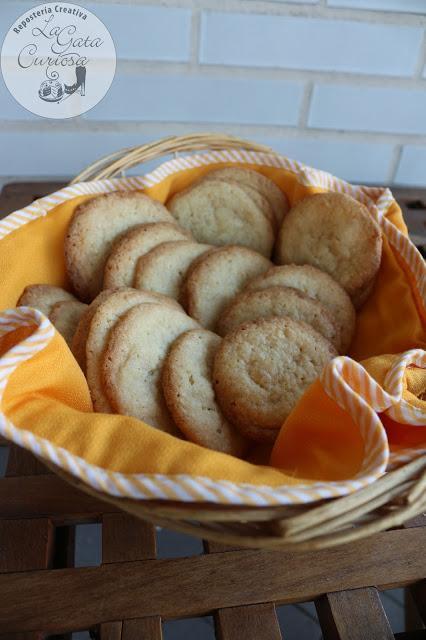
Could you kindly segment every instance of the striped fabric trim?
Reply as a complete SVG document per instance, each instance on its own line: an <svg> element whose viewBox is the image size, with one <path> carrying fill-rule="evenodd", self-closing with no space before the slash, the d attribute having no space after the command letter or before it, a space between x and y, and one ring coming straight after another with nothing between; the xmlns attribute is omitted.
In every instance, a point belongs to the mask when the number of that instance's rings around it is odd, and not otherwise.
<svg viewBox="0 0 426 640"><path fill-rule="evenodd" d="M6 438L56 465L96 490L115 496L142 500L157 499L236 505L267 506L308 503L349 494L372 482L389 468L403 464L423 453L418 450L402 450L396 453L390 453L384 429L376 413L385 411L391 416L406 424L426 424L426 416L417 408L411 406L402 399L402 379L406 367L412 365L424 367L426 363L426 353L420 350L413 350L402 355L389 372L382 389L358 363L346 357L335 358L324 370L321 380L326 392L351 414L359 426L365 449L364 462L358 475L351 480L339 482L320 482L307 485L269 487L184 475L142 474L125 474L109 471L88 463L83 459L23 429L19 429L0 412L0 433ZM278 155L244 151L228 150L176 158L165 163L147 176L97 181L72 185L37 201L0 222L0 239L34 219L44 216L56 206L79 195L106 193L116 190L142 189L159 183L165 178L185 169L226 162L283 168L296 174L300 184L347 193L364 203L375 217L394 248L400 253L414 277L420 297L425 300L426 270L422 258L410 240L384 217L393 200L392 193L387 189L353 186L326 173ZM46 347L54 335L54 329L49 320L36 310L22 307L0 313L0 336L23 326L33 326L35 331L0 358L0 407L6 383L15 368Z"/></svg>
<svg viewBox="0 0 426 640"><path fill-rule="evenodd" d="M426 455L426 448L408 448L404 449L401 449L397 451L391 452L387 469L389 471L393 470L415 459Z"/></svg>
<svg viewBox="0 0 426 640"><path fill-rule="evenodd" d="M426 368L426 353L421 350L411 350L402 355L394 364L388 372L384 382L384 387L393 398L398 399L389 408L386 412L391 418L400 423L421 426L425 426L426 422L426 414L421 409L410 404L402 398L404 373L406 368L411 365L422 368Z"/></svg>
<svg viewBox="0 0 426 640"><path fill-rule="evenodd" d="M383 412L400 423L421 426L426 426L426 411L411 405L403 399L403 382L406 369L410 364L426 369L426 352L420 349L415 349L403 353L388 371L382 388L359 363L345 356L337 357L326 366L321 377L321 382L328 395L334 399L340 407L348 411L359 427L366 446L363 465L360 474L369 473L383 473L390 461L394 465L417 458L421 453L419 449L406 449L394 454L390 454L385 430L377 414Z"/></svg>
<svg viewBox="0 0 426 640"><path fill-rule="evenodd" d="M9 440L33 453L43 459L56 465L96 490L114 496L138 499L157 499L176 500L186 502L206 502L235 505L264 506L295 504L314 502L322 499L347 495L368 484L378 477L381 471L370 464L363 474L353 480L342 482L320 482L309 485L270 487L216 480L205 477L182 475L167 476L162 474L125 474L109 471L93 465L27 430L18 428L8 419L4 413L0 412L0 434ZM46 317L36 310L26 307L20 307L15 310L3 312L0 316L0 325L4 334L21 326L34 326L34 333L10 349L0 360L0 407L8 379L16 368L46 347L54 335L54 328Z"/></svg>
<svg viewBox="0 0 426 640"><path fill-rule="evenodd" d="M360 427L365 446L365 460L359 475L350 481L338 482L320 482L309 485L270 487L216 480L204 477L181 475L168 476L161 474L125 474L109 471L88 463L81 458L23 429L19 429L0 412L0 433L6 438L48 461L56 465L96 490L115 496L137 499L162 499L189 502L199 501L212 503L257 506L269 506L315 502L321 499L347 495L372 482L385 471L389 456L386 437L379 419L371 407L380 412L394 400L387 391L380 388L361 366L346 357L338 357L323 372L322 381L328 393L354 416ZM49 320L36 310L24 307L0 314L0 326L2 335L21 326L34 326L34 332L27 338L12 348L0 360L0 405L8 378L18 366L46 347L54 335L54 329ZM416 362L425 354L418 350L404 353L405 364ZM420 455L416 450L412 455Z"/></svg>

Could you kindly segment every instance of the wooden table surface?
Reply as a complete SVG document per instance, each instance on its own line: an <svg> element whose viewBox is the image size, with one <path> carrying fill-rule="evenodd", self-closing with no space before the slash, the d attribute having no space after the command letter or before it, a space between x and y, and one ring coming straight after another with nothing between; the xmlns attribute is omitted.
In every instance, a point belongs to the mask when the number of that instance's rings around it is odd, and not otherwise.
<svg viewBox="0 0 426 640"><path fill-rule="evenodd" d="M51 473L32 456L13 446L5 478L0 479L0 638L35 640L52 634L66 639L74 630L91 629L102 640L161 640L163 620L213 615L217 638L223 640L278 640L282 638L275 607L280 604L314 601L324 640L382 640L395 638L377 592L396 587L408 587L417 607L416 624L422 629L426 619L426 516L420 516L403 527L372 536L368 539L326 550L298 553L229 548L205 540L205 554L179 558L156 559L156 533L154 527L82 493ZM77 523L97 522L102 524L102 565L94 567L74 568L74 531ZM420 634L396 635L401 638L425 638L426 630Z"/></svg>

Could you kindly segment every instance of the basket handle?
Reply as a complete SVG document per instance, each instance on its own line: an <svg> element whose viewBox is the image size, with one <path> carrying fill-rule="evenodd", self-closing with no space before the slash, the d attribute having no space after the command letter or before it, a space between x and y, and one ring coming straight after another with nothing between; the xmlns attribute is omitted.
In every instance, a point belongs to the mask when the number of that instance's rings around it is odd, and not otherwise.
<svg viewBox="0 0 426 640"><path fill-rule="evenodd" d="M184 136L171 136L152 143L148 143L144 145L126 148L105 156L89 166L77 175L69 184L85 181L113 178L122 171L159 157L173 153L201 150L241 149L269 153L274 151L269 147L224 134L206 133L197 133Z"/></svg>

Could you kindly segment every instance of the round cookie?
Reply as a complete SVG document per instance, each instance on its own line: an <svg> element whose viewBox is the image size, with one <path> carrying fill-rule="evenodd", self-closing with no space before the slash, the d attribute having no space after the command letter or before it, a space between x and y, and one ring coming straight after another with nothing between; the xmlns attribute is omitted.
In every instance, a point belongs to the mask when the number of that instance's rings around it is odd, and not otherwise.
<svg viewBox="0 0 426 640"><path fill-rule="evenodd" d="M258 291L245 291L238 295L228 306L218 322L218 333L223 336L232 331L242 324L264 318L285 316L297 321L305 322L337 347L340 335L331 315L323 305L297 290L287 287L271 287Z"/></svg>
<svg viewBox="0 0 426 640"><path fill-rule="evenodd" d="M214 386L217 400L225 415L245 436L258 441L273 442L285 420L307 388L321 373L324 367L337 353L331 343L305 323L292 320L286 317L265 319L242 325L223 339L215 357L213 371Z"/></svg>
<svg viewBox="0 0 426 640"><path fill-rule="evenodd" d="M179 228L176 224L167 222L161 223L151 223L138 226L128 231L115 242L105 264L103 284L104 289L126 286L130 287L134 285L135 273L136 265L139 258L147 253L152 249L162 243L173 241L190 239L191 235L189 232Z"/></svg>
<svg viewBox="0 0 426 640"><path fill-rule="evenodd" d="M182 227L191 231L198 242L217 246L235 244L249 247L268 257L271 255L274 238L273 228L260 207L254 201L240 186L234 183L211 179L198 182L172 197L167 206Z"/></svg>
<svg viewBox="0 0 426 640"><path fill-rule="evenodd" d="M96 297L87 307L83 313L77 326L71 343L71 350L80 367L85 374L86 372L86 342L91 320L96 310L114 291L112 290L104 290L96 296Z"/></svg>
<svg viewBox="0 0 426 640"><path fill-rule="evenodd" d="M158 429L177 435L177 430L169 413L161 390L161 370L168 351L174 341L181 333L198 327L197 323L183 312L171 306L146 303L138 305L131 309L116 323L109 336L103 360L103 378L107 395L113 407L118 413L135 417Z"/></svg>
<svg viewBox="0 0 426 640"><path fill-rule="evenodd" d="M84 301L91 301L102 288L103 273L106 260L115 240L121 235L130 229L141 224L157 222L174 222L173 218L164 206L160 203L139 192L115 192L94 197L78 206L70 222L64 244L66 269L74 289L79 297Z"/></svg>
<svg viewBox="0 0 426 640"><path fill-rule="evenodd" d="M340 331L340 338L337 345L339 352L346 353L350 345L355 329L356 316L354 307L346 291L328 274L310 265L285 265L273 267L268 271L248 283L245 289L254 291L276 286L291 287L298 290L321 303L331 314Z"/></svg>
<svg viewBox="0 0 426 640"><path fill-rule="evenodd" d="M181 287L190 266L196 259L211 249L209 245L186 241L177 241L160 244L138 260L135 272L134 286L139 289L143 289L158 292L177 300L179 299Z"/></svg>
<svg viewBox="0 0 426 640"><path fill-rule="evenodd" d="M264 195L260 192L251 186L240 182L229 180L223 180L226 182L237 184L256 204L270 223L275 233L279 230L279 224L275 216L274 211L270 203Z"/></svg>
<svg viewBox="0 0 426 640"><path fill-rule="evenodd" d="M208 253L199 259L197 263L190 271L184 284L185 298L188 313L204 327L210 329L214 329L219 318L225 308L230 301L244 286L250 279L268 270L271 266L271 262L261 255L245 247L237 246L228 246Z"/></svg>
<svg viewBox="0 0 426 640"><path fill-rule="evenodd" d="M236 167L226 167L226 168L210 171L203 179L219 179L237 183L241 185L246 185L252 187L265 197L272 207L277 225L281 224L284 216L289 211L289 204L286 196L273 181L262 174L254 170Z"/></svg>
<svg viewBox="0 0 426 640"><path fill-rule="evenodd" d="M176 339L168 353L163 366L162 375L162 386L167 406L176 424L189 440L207 448L241 457L246 448L246 443L237 430L224 417L216 401L212 381L212 372L214 356L221 342L220 336L202 329L194 329L183 334Z"/></svg>
<svg viewBox="0 0 426 640"><path fill-rule="evenodd" d="M111 405L105 393L101 375L102 359L110 331L121 316L134 306L144 303L155 303L163 306L172 306L183 312L180 306L173 300L152 292L148 292L127 288L123 288L112 292L97 308L90 321L86 342L86 375L95 411L106 413L112 413Z"/></svg>
<svg viewBox="0 0 426 640"><path fill-rule="evenodd" d="M374 279L380 266L382 241L380 229L365 206L346 194L330 192L307 197L292 208L284 218L276 244L276 256L278 264L310 264L330 274L347 292L356 308L360 307L368 294L368 287Z"/></svg>
<svg viewBox="0 0 426 640"><path fill-rule="evenodd" d="M186 289L187 285L187 282L190 282L192 273L198 268L198 266L207 256L212 254L217 251L220 251L222 247L211 247L211 248L199 256L200 257L195 258L187 270L185 277L181 283L180 293L178 300L184 309L187 311L188 307L188 303L187 302L188 298Z"/></svg>
<svg viewBox="0 0 426 640"><path fill-rule="evenodd" d="M69 346L71 346L73 337L82 315L87 308L87 305L76 300L67 300L56 303L48 317L57 330L63 337Z"/></svg>
<svg viewBox="0 0 426 640"><path fill-rule="evenodd" d="M51 312L53 307L56 303L67 300L76 301L76 298L71 294L59 287L45 284L34 284L26 287L17 302L16 306L26 306L34 308L40 311L48 317Z"/></svg>

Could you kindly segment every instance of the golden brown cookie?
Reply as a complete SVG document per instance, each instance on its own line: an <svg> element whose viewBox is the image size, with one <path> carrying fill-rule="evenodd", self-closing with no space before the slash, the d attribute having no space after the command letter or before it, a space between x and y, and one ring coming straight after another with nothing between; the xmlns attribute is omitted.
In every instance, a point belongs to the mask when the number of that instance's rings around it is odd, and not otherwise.
<svg viewBox="0 0 426 640"><path fill-rule="evenodd" d="M174 341L181 333L198 327L197 323L183 312L172 306L146 303L137 305L118 320L110 333L103 361L103 377L107 394L112 405L118 413L135 417L158 429L174 434L178 433L164 400L161 387L161 370L168 351Z"/></svg>
<svg viewBox="0 0 426 640"><path fill-rule="evenodd" d="M347 292L356 308L360 307L368 294L368 287L374 279L380 266L382 243L381 233L379 227L366 207L347 194L330 192L314 195L306 198L293 207L285 217L276 244L276 256L278 264L310 264L330 274Z"/></svg>
<svg viewBox="0 0 426 640"><path fill-rule="evenodd" d="M57 330L63 337L69 346L71 347L73 337L81 317L87 308L87 305L76 300L67 300L56 303L53 307L48 317Z"/></svg>
<svg viewBox="0 0 426 640"><path fill-rule="evenodd" d="M207 448L241 457L246 448L246 443L239 432L224 417L216 401L213 386L212 378L213 358L222 340L215 333L201 329L193 329L179 336L172 345L166 357L162 371L162 386L167 406L176 424L189 440Z"/></svg>
<svg viewBox="0 0 426 640"><path fill-rule="evenodd" d="M71 350L80 367L85 374L86 372L86 342L91 320L96 310L104 300L106 300L115 290L104 290L91 302L83 313L79 321L74 334L71 345Z"/></svg>
<svg viewBox="0 0 426 640"><path fill-rule="evenodd" d="M264 318L285 316L297 321L305 322L327 339L337 348L336 344L340 338L340 333L330 313L322 304L297 290L287 287L271 287L258 291L244 291L236 296L230 303L221 316L218 323L218 333L223 336L232 331L242 324Z"/></svg>
<svg viewBox="0 0 426 640"><path fill-rule="evenodd" d="M261 209L247 193L238 184L212 179L198 182L172 197L167 206L182 227L190 230L198 242L217 246L235 244L251 248L266 256L270 257L274 240L273 228Z"/></svg>
<svg viewBox="0 0 426 640"><path fill-rule="evenodd" d="M246 184L240 182L229 180L223 180L232 184L237 184L256 204L262 212L267 219L271 225L275 235L278 231L280 226L275 216L274 211L270 203L266 197L260 192L254 188Z"/></svg>
<svg viewBox="0 0 426 640"><path fill-rule="evenodd" d="M17 302L16 306L26 306L34 308L40 311L48 317L51 312L53 307L56 303L67 300L76 301L76 298L71 294L60 287L44 284L34 284L26 287Z"/></svg>
<svg viewBox="0 0 426 640"><path fill-rule="evenodd" d="M111 413L112 409L104 388L101 375L102 357L107 344L109 333L117 321L131 308L142 303L154 303L173 306L183 313L183 311L175 301L155 293L135 290L136 289L125 288L114 291L97 307L91 319L86 341L86 375L95 411L106 413Z"/></svg>
<svg viewBox="0 0 426 640"><path fill-rule="evenodd" d="M66 269L74 289L81 300L89 302L97 295L102 288L103 273L106 260L115 240L124 233L137 225L156 222L174 222L173 218L164 206L160 203L139 192L115 192L97 196L78 206L70 222L64 244Z"/></svg>
<svg viewBox="0 0 426 640"><path fill-rule="evenodd" d="M227 418L238 427L242 434L257 441L274 441L283 423L310 384L320 375L324 367L337 353L331 343L305 323L297 322L286 317L259 320L240 326L224 338L216 354L213 369L213 377L217 400Z"/></svg>
<svg viewBox="0 0 426 640"><path fill-rule="evenodd" d="M355 329L356 316L354 307L346 291L328 274L310 265L284 265L274 267L254 279L247 284L246 289L254 291L276 286L291 287L298 290L321 303L330 312L340 331L340 338L336 346L340 353L346 353L350 345Z"/></svg>
<svg viewBox="0 0 426 640"><path fill-rule="evenodd" d="M187 272L194 260L204 254L212 248L208 245L186 241L178 241L165 243L153 249L139 259L136 266L134 286L139 289L154 291L178 300L180 296L181 287Z"/></svg>
<svg viewBox="0 0 426 640"><path fill-rule="evenodd" d="M201 257L190 271L184 285L186 306L189 315L198 321L203 327L214 330L218 319L228 303L244 286L253 277L268 270L271 266L271 262L258 253L245 247L237 246L227 246L208 253Z"/></svg>
<svg viewBox="0 0 426 640"><path fill-rule="evenodd" d="M166 222L144 224L129 230L114 243L105 265L103 284L103 289L116 288L123 286L131 287L135 285L135 272L138 259L149 252L155 247L161 244L173 241L190 239L191 234L187 231L179 228L177 224Z"/></svg>
<svg viewBox="0 0 426 640"><path fill-rule="evenodd" d="M193 272L197 269L199 264L209 255L217 251L221 250L222 247L212 247L193 260L186 272L184 279L182 280L178 300L182 306L187 312L188 308L188 297L186 289L188 282L191 282L191 276ZM205 246L211 246L209 245L202 245Z"/></svg>
<svg viewBox="0 0 426 640"><path fill-rule="evenodd" d="M246 185L251 187L256 190L268 200L273 210L276 221L278 225L282 222L284 215L289 211L289 204L286 196L273 181L255 170L237 167L226 167L226 168L214 170L207 174L203 179L219 179L237 183L241 185Z"/></svg>

